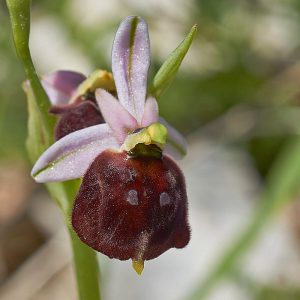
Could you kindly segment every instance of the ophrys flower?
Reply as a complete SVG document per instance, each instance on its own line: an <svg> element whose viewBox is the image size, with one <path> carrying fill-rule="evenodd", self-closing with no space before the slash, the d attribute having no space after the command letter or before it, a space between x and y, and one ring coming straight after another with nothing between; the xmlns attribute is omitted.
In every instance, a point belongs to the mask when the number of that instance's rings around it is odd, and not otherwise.
<svg viewBox="0 0 300 300"><path fill-rule="evenodd" d="M147 24L139 17L128 17L121 24L116 34L112 52L112 69L118 98L106 90L100 88L95 91L96 102L106 123L92 126L75 131L61 138L40 157L33 168L32 175L37 182L60 181L83 177L80 189L76 197L72 214L72 224L75 231L83 242L112 258L124 260L131 259L136 270L141 273L144 260L153 259L172 247L181 248L187 244L190 238L190 231L187 221L187 199L184 178L179 168L173 159L184 155L186 146L183 137L163 119L159 118L157 101L152 95L147 96L147 78L150 61L150 48Z"/></svg>

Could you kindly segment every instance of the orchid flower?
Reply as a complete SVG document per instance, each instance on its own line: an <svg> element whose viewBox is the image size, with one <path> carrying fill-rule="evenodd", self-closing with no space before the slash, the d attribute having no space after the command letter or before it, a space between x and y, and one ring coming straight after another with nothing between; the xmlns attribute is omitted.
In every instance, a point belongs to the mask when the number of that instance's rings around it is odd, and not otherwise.
<svg viewBox="0 0 300 300"><path fill-rule="evenodd" d="M67 105L72 97L76 92L78 86L85 80L86 80L86 76L81 73L77 72L70 71L64 70L60 70L62 71L57 71L46 75L42 77L41 83L47 94L50 101L53 106L60 105Z"/></svg>
<svg viewBox="0 0 300 300"><path fill-rule="evenodd" d="M50 113L60 116L55 128L55 139L57 140L77 130L99 124L104 122L101 112L95 102L95 87L102 87L112 92L115 92L115 85L111 73L103 70L95 70L88 78L84 75L80 73L72 71L61 70L43 76L41 81L51 103Z"/></svg>
<svg viewBox="0 0 300 300"><path fill-rule="evenodd" d="M75 200L72 215L72 225L79 238L88 245L112 258L123 260L132 259L135 270L140 274L145 261L155 258L171 248L183 248L190 240L190 231L187 219L187 198L184 178L174 159L182 157L185 153L186 146L185 141L178 131L159 116L157 100L151 95L147 96L147 78L150 61L150 48L147 24L142 18L133 16L127 18L121 23L114 40L112 52L112 70L117 94L103 88L95 88L95 101L105 122L77 130L63 136L42 154L32 169L32 175L37 182L63 181L83 177L81 186ZM53 104L64 105L74 98L80 89L77 85L83 82L84 78L79 76L75 81L73 76L71 85L66 84L60 93L53 93ZM43 83L47 91L52 81L47 79Z"/></svg>

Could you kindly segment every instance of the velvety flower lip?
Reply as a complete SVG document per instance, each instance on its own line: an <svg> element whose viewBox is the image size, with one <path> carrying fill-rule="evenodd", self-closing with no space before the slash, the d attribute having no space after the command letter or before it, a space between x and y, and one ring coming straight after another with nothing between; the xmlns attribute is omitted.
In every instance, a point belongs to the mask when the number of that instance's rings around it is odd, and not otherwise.
<svg viewBox="0 0 300 300"><path fill-rule="evenodd" d="M92 163L84 177L79 191L74 202L72 214L72 225L81 240L96 250L112 258L123 260L132 259L135 270L140 274L143 268L144 261L154 259L171 248L184 248L190 240L190 231L187 219L187 198L184 177L179 167L174 160L166 156L159 159L152 157L140 157L129 160L126 152L114 152L107 150L101 153Z"/></svg>
<svg viewBox="0 0 300 300"><path fill-rule="evenodd" d="M112 68L118 99L104 89L97 89L95 93L96 100L106 124L97 125L76 131L63 137L43 153L33 168L32 175L37 182L59 181L82 177L97 155L107 149L113 149L119 151L126 138L138 129L146 127L158 121L162 123L168 130L168 138L163 153L180 159L185 153L186 145L184 139L179 132L165 121L161 122L158 116L158 107L156 99L152 96L146 98L147 78L150 61L150 47L147 24L141 17L130 16L121 23L114 41L112 51ZM63 75L67 83L61 83L61 94L70 96L80 81L85 79L83 75L62 71L53 77L58 78ZM51 101L57 104L65 103L62 97L53 97ZM47 83L52 82L57 83L57 79L45 79Z"/></svg>

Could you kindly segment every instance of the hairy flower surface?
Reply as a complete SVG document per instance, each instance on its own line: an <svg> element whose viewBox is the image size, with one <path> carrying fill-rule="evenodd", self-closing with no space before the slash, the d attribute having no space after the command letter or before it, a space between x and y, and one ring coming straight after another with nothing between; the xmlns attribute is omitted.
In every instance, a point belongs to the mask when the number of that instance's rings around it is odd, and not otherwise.
<svg viewBox="0 0 300 300"><path fill-rule="evenodd" d="M32 170L32 175L37 182L63 181L83 177L81 186L75 200L72 215L72 224L75 231L83 242L112 258L123 260L132 259L134 267L139 274L142 270L144 261L155 258L170 248L183 248L190 240L190 231L187 219L187 198L184 177L174 160L182 157L185 153L186 146L184 138L177 131L158 115L158 107L156 99L152 95L147 96L147 78L150 61L150 48L147 24L139 17L128 17L121 24L116 34L112 51L112 69L115 88L110 88L98 80L90 80L77 73L56 73L53 77L44 78L43 84L53 104L51 111L61 116L56 129L56 142L39 158ZM58 79L59 75L65 78Z"/></svg>

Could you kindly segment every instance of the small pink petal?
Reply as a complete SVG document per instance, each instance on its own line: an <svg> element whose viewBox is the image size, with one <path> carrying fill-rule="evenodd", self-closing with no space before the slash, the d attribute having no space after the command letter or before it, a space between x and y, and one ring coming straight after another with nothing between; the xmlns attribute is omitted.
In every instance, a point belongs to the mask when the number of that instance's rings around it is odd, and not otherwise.
<svg viewBox="0 0 300 300"><path fill-rule="evenodd" d="M153 96L149 96L146 101L145 105L144 112L142 119L142 126L145 127L146 127L152 124L153 123L158 121L158 105L156 100Z"/></svg>
<svg viewBox="0 0 300 300"><path fill-rule="evenodd" d="M34 165L31 174L37 182L46 182L63 181L78 178L83 176L91 163L102 151L109 148L118 149L119 145L118 143L112 135L112 131L107 124L100 124L76 131L60 139L44 152Z"/></svg>
<svg viewBox="0 0 300 300"><path fill-rule="evenodd" d="M46 75L42 77L42 84L49 98L52 105L62 105L67 104L72 95L75 91L79 84L87 78L83 74L76 72L71 71L67 71L61 70L63 71L57 71Z"/></svg>
<svg viewBox="0 0 300 300"><path fill-rule="evenodd" d="M129 132L134 131L138 126L136 119L123 107L115 97L106 91L102 89L97 89L95 94L98 105L106 123L108 124L113 131L113 133L117 140L121 143L123 143L125 139Z"/></svg>
<svg viewBox="0 0 300 300"><path fill-rule="evenodd" d="M130 16L121 23L115 37L112 52L112 69L117 90L119 101L136 119L140 123L143 115L145 99L146 98L147 80L148 71L150 63L150 46L147 23L142 18L135 16Z"/></svg>
<svg viewBox="0 0 300 300"><path fill-rule="evenodd" d="M183 158L186 154L187 150L187 144L185 138L172 126L166 121L162 118L159 118L159 122L166 126L168 130L168 136L166 145L164 149L164 153L168 154L174 158L178 160Z"/></svg>

